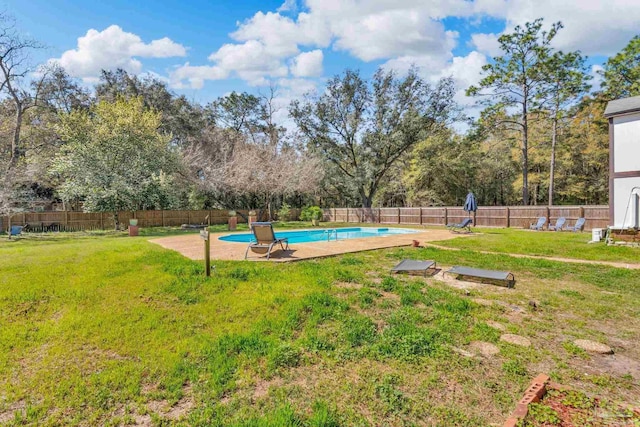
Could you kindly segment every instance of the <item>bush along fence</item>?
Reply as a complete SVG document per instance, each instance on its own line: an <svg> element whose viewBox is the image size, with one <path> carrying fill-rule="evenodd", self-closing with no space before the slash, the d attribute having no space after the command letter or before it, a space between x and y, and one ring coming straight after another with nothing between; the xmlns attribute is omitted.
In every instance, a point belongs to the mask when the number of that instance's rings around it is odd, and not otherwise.
<svg viewBox="0 0 640 427"><path fill-rule="evenodd" d="M560 217L565 217L568 224L574 224L577 219L583 216L586 220L585 231L594 228L606 228L609 224L609 211L608 206L510 206L508 207L479 207L477 212L469 214L460 207L423 207L401 208L333 208L323 209L324 214L323 221L354 223L373 223L403 225L421 225L442 226L452 223L458 223L470 216L474 219L474 226L498 227L529 228L530 224L535 223L539 217L547 217L547 224L554 223Z"/></svg>
<svg viewBox="0 0 640 427"><path fill-rule="evenodd" d="M31 231L81 231L114 229L115 226L112 213L107 212L99 213L88 213L73 211L47 211L43 212L27 212L14 214L11 218L11 225L23 226L28 224ZM118 218L122 228L128 226L130 219L137 219L139 227L161 227L180 226L184 224L227 224L229 216L229 210L168 210L124 211L118 212ZM236 210L237 223L247 223L249 210ZM0 217L0 230L7 232L9 223L9 217ZM291 209L290 215L291 219L300 217L300 209ZM266 212L257 211L265 221Z"/></svg>
<svg viewBox="0 0 640 427"><path fill-rule="evenodd" d="M538 217L544 216L553 224L558 217L567 217L567 223L573 224L578 217L586 217L585 229L606 228L609 224L609 211L607 206L513 206L511 207L480 207L476 213L471 215L474 219L474 224L478 226L528 228L531 223L535 223ZM459 222L470 215L460 207L414 207L410 208L323 208L323 220L332 222L355 223L373 223L403 225L424 225L441 226L454 222ZM72 211L47 211L45 212L27 212L15 214L11 217L11 225L27 225L34 231L74 231L114 229L113 215L109 212L99 213L87 213ZM128 225L130 219L137 219L139 227L179 226L183 224L226 224L229 217L229 210L147 210L149 211L119 212L119 221L124 226ZM249 210L236 210L237 223L247 223ZM0 230L7 231L9 222L7 217L0 217ZM291 209L289 219L298 220L300 213L300 209ZM261 220L266 220L266 213L262 212Z"/></svg>

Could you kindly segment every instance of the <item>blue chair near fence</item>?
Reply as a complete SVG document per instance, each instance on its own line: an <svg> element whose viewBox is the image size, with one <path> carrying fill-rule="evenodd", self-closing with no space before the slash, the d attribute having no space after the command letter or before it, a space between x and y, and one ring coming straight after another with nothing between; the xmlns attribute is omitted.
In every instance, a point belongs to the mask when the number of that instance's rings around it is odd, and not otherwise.
<svg viewBox="0 0 640 427"><path fill-rule="evenodd" d="M551 224L550 223L548 229L551 231L562 231L563 228L565 223L566 223L566 218L564 217L559 217L557 220L555 225Z"/></svg>
<svg viewBox="0 0 640 427"><path fill-rule="evenodd" d="M12 227L11 225L9 236L17 236L21 234L24 227L23 226L19 226L13 225Z"/></svg>
<svg viewBox="0 0 640 427"><path fill-rule="evenodd" d="M545 225L547 221L547 218L545 217L539 217L537 223L535 224L531 224L529 229L539 231L543 230Z"/></svg>
<svg viewBox="0 0 640 427"><path fill-rule="evenodd" d="M576 232L583 231L586 220L583 216L576 221L576 222L574 226L570 226L570 225L566 227L566 230Z"/></svg>

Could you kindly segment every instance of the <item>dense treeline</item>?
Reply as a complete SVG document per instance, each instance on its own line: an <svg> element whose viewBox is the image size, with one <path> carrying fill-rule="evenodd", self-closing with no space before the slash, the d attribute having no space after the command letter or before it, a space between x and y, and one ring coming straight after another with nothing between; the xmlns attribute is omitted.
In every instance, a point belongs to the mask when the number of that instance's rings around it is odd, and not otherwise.
<svg viewBox="0 0 640 427"><path fill-rule="evenodd" d="M601 89L591 91L585 60L578 52L558 52L551 42L563 25L556 23L546 32L540 19L499 38L502 53L486 66L478 87L464 88L483 107L479 118L469 122L464 134L458 131L465 118L453 99L457 89L449 77L430 85L414 68L403 76L381 69L369 80L351 69L329 80L324 91L293 102L288 111L294 125L289 130L277 123L277 88L271 86L266 94L233 93L202 106L172 92L164 81L151 77L141 78L121 70L105 71L91 91L56 66L28 68L26 58L40 45L16 32L7 16L0 16L0 167L3 171L0 186L0 210L4 214L37 207L55 201L92 211L188 208L257 208L272 211L284 205L299 207L311 204L330 206L419 206L460 204L469 190L474 191L482 205L535 204L599 204L607 202L608 128L602 112L609 99L640 94L640 37L635 37L621 52L604 63Z"/></svg>

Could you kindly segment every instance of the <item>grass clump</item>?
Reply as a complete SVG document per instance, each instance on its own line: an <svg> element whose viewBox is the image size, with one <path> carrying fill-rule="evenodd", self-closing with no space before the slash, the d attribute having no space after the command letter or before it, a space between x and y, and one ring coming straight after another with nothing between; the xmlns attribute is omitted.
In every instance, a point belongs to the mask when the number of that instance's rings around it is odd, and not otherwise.
<svg viewBox="0 0 640 427"><path fill-rule="evenodd" d="M522 425L523 427L543 425L549 426L549 425L553 426L560 425L561 421L556 411L552 408L548 406L542 404L536 403L531 403L528 407L529 411L526 420Z"/></svg>
<svg viewBox="0 0 640 427"><path fill-rule="evenodd" d="M374 289L363 287L358 290L358 302L361 308L367 308L371 307L374 303L381 295Z"/></svg>
<svg viewBox="0 0 640 427"><path fill-rule="evenodd" d="M426 326L420 326L425 322L421 314L416 310L412 308L403 308L393 313L387 320L388 326L382 333L379 341L374 347L378 355L383 358L390 357L410 361L414 361L421 357L429 355L433 353L438 349L441 342L441 334L436 330Z"/></svg>
<svg viewBox="0 0 640 427"><path fill-rule="evenodd" d="M402 392L397 388L400 378L396 375L385 375L382 379L376 382L375 389L376 397L382 402L387 413L399 413L403 411L407 404L407 400Z"/></svg>
<svg viewBox="0 0 640 427"><path fill-rule="evenodd" d="M523 377L527 377L528 373L526 366L519 360L512 359L505 361L502 365L502 369L505 374L510 377L516 379L522 379Z"/></svg>
<svg viewBox="0 0 640 427"><path fill-rule="evenodd" d="M268 364L271 369L289 368L298 366L301 360L301 354L300 350L287 343L284 343L274 348L272 352L269 355Z"/></svg>
<svg viewBox="0 0 640 427"><path fill-rule="evenodd" d="M398 281L395 277L389 276L384 276L379 286L383 290L387 292L391 292L395 290L398 286Z"/></svg>
<svg viewBox="0 0 640 427"><path fill-rule="evenodd" d="M359 315L353 315L346 318L343 323L343 334L348 345L352 347L358 347L367 344L373 343L377 339L376 327L372 320L365 316Z"/></svg>

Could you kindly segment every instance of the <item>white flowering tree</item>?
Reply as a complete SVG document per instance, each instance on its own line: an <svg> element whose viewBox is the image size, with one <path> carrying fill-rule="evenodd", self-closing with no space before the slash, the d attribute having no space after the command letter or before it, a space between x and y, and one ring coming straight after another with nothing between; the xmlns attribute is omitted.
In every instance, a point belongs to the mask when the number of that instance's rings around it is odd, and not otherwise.
<svg viewBox="0 0 640 427"><path fill-rule="evenodd" d="M82 199L85 212L111 212L114 216L115 228L119 228L118 211L163 207L162 200L171 190L171 177L178 167L177 156L170 144L171 136L160 133L161 115L153 110L145 109L140 98L125 99L121 97L113 102L101 101L89 110L78 110L62 115L58 129L59 135L65 143L55 160L52 172L59 175L63 182L58 191L64 200Z"/></svg>

